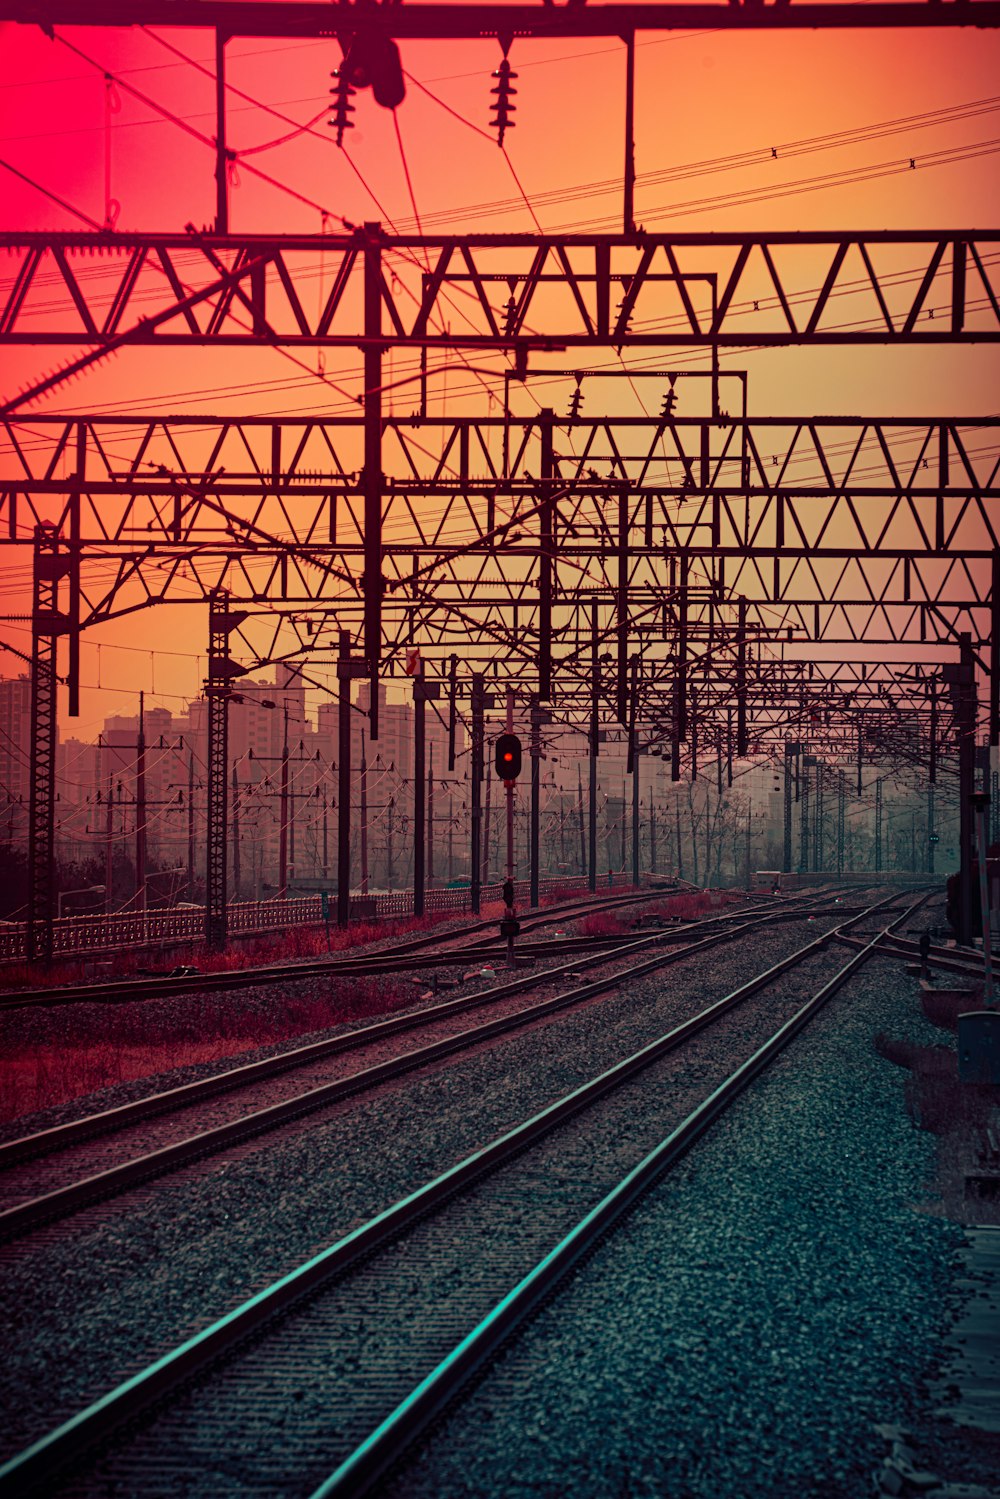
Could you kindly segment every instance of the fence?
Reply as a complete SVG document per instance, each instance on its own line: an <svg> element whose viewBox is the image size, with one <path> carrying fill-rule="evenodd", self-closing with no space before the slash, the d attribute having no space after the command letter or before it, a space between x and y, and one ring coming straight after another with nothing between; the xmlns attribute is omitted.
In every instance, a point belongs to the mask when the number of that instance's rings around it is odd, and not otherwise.
<svg viewBox="0 0 1000 1499"><path fill-rule="evenodd" d="M134 947L153 947L166 944L198 943L204 940L205 917L202 908L188 908L63 917L53 922L53 954L62 957ZM317 893L288 899L229 903L227 918L230 936L264 934L292 926L322 923L321 895ZM379 917L405 917L413 913L413 891L394 891L370 897L352 897L352 903L360 900ZM425 912L467 913L470 909L470 893L467 887L458 889L433 889L425 893ZM26 960L26 923L10 923L0 927L0 963ZM581 887L583 877L541 879L540 886L547 895ZM502 899L500 881L481 887L482 904ZM528 880L514 881L517 899L526 898L530 889ZM631 880L623 873L613 875L614 886L627 886Z"/></svg>

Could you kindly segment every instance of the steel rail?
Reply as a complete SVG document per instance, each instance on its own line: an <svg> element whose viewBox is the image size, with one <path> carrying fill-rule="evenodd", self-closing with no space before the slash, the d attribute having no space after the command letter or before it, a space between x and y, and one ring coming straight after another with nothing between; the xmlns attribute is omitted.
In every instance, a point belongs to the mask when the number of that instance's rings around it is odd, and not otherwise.
<svg viewBox="0 0 1000 1499"><path fill-rule="evenodd" d="M983 959L981 951L969 949L945 949L931 947L927 956L928 966L959 975L981 980L983 973ZM921 957L920 948L916 942L883 934L880 938L881 950L888 956L894 957L902 961L919 962ZM855 945L857 939L846 937L840 939L848 945Z"/></svg>
<svg viewBox="0 0 1000 1499"><path fill-rule="evenodd" d="M571 973L585 965L578 960L547 970L538 971L470 995L463 995L417 1011L408 1011L338 1035L235 1068L45 1130L0 1144L0 1172L18 1163L52 1153L210 1097L346 1051L359 1049L402 1032L431 1024L466 1010L481 1007ZM696 938L703 927L717 925L716 919L707 918L676 929L667 929L616 943L622 954L649 946L652 942ZM595 954L595 963L613 961L616 951Z"/></svg>
<svg viewBox="0 0 1000 1499"><path fill-rule="evenodd" d="M787 1021L651 1151L515 1286L333 1473L312 1494L309 1499L358 1499L390 1467L524 1322L671 1167L677 1163L717 1119L773 1061L862 964L879 951L880 933L852 958ZM929 896L924 896L884 931L906 919Z"/></svg>
<svg viewBox="0 0 1000 1499"><path fill-rule="evenodd" d="M619 942L615 951L594 954L590 965L577 960L469 995L464 995L415 1011L409 1011L255 1062L249 1063L94 1114L0 1144L0 1172L27 1161L36 1160L224 1093L265 1080L347 1051L358 1050L405 1031L419 1029L468 1010L480 1008L561 977L575 975L583 966L597 966L659 942L702 944L701 931L718 925L721 918L713 917ZM769 921L804 919L810 915L808 904L804 909L769 913ZM718 934L717 943L739 934L740 928ZM750 927L755 926L754 912L748 912ZM687 953L679 952L670 959L680 961ZM3 1220L0 1214L0 1239Z"/></svg>
<svg viewBox="0 0 1000 1499"><path fill-rule="evenodd" d="M527 1025L619 986L625 978L640 977L768 923L763 918L604 977L584 984L510 1014L502 1016L415 1049L160 1148L0 1212L0 1242L22 1236L27 1232L205 1157L237 1145L363 1091ZM438 1007L438 1012L452 1013L539 985L553 974L565 975L566 968L533 975L489 992L489 996L467 996ZM655 934L626 945L619 953L596 955L591 966L597 966L664 941L670 934ZM357 1047L356 1032L316 1046L327 1049L324 1055ZM269 1077L268 1060L237 1070L256 1073L245 1083ZM176 1091L189 1095L173 1108L197 1100L200 1083L194 1083ZM416 1025L426 1024L426 1011L417 1013ZM217 1086L199 1095L205 1097L222 1090ZM393 1022L387 1022L380 1034L388 1034ZM569 968L579 968L579 959Z"/></svg>
<svg viewBox="0 0 1000 1499"><path fill-rule="evenodd" d="M388 1243L460 1191L477 1182L580 1111L712 1024L716 1019L828 945L836 936L900 897L894 893L780 961L643 1048L555 1102L403 1198L159 1358L0 1466L0 1498L28 1493L114 1433L123 1424L220 1359L270 1323L325 1287L331 1280ZM467 1354L431 1375L418 1406L405 1401L408 1443L421 1427L452 1397L441 1395L446 1380L467 1379L471 1368ZM352 1486L359 1471L371 1472L367 1484L394 1459L390 1447L401 1427L385 1423L377 1429L377 1449L370 1438L349 1460ZM777 1035L802 1025L816 1003L816 996ZM831 984L839 981L869 955L868 950L854 957ZM326 1482L338 1481L340 1493L355 1492L343 1479L345 1464ZM589 1224L596 1213L608 1214L607 1198L583 1221ZM700 1107L704 1110L728 1085L724 1084ZM502 1336L514 1325L507 1309ZM648 1156L625 1181L647 1168ZM718 1105L702 1130L722 1108Z"/></svg>
<svg viewBox="0 0 1000 1499"><path fill-rule="evenodd" d="M58 988L17 990L0 995L0 1009L88 1002L124 1002L207 989L216 990L301 978L321 976L357 976L360 962L387 961L396 955L451 941L457 942L471 934L497 927L496 918L478 921L451 933L433 932L405 940L366 958L326 958L312 962L278 964L220 972L170 976L149 976ZM670 889L617 895L598 901L576 901L549 908L522 922L522 930L533 930L557 920L570 920L597 911L670 897Z"/></svg>

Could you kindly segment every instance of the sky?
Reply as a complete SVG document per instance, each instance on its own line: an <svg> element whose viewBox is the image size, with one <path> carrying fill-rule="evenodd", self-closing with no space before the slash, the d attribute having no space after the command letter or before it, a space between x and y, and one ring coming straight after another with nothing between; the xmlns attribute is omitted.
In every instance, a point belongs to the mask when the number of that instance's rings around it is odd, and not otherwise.
<svg viewBox="0 0 1000 1499"><path fill-rule="evenodd" d="M1000 36L968 28L923 31L703 32L642 35L636 47L636 219L651 230L995 229L1000 173ZM237 154L229 201L235 232L316 234L373 219L402 232L606 230L620 226L625 48L616 39L513 43L509 57L517 75L516 123L500 151L489 127L491 73L502 56L497 41L401 44L408 96L394 115L359 95L346 152L338 150L327 122L331 71L341 59L337 43L246 39L227 47L228 141ZM213 219L214 46L207 31L67 28L50 41L37 28L0 24L0 232L72 230L111 221L118 230L182 231ZM297 364L272 351L127 351L20 409L20 422L37 413L138 412L275 414L343 409L342 390L357 391L357 353L303 351ZM994 345L963 349L726 351L723 368L749 370L749 409L756 414L996 415L999 363ZM90 738L110 712L134 712L137 691L179 712L204 673L204 609L148 610L89 632L83 645L83 717L61 731ZM4 613L0 638L16 652L28 650L28 555L7 550L3 562ZM0 397L6 397L71 356L71 348L0 347ZM436 383L431 399L459 410L483 409L485 384L502 391L502 381L465 378L452 369ZM662 366L706 367L701 353L667 351ZM0 257L0 294L9 286L19 260ZM13 676L26 667L10 652L0 654L0 673ZM397 353L388 373L402 380L414 363ZM553 403L562 406L573 386L569 379L551 386ZM332 271L322 263L311 279L319 297ZM394 398L404 412L414 404L405 385ZM11 471L9 450L0 449L0 476Z"/></svg>

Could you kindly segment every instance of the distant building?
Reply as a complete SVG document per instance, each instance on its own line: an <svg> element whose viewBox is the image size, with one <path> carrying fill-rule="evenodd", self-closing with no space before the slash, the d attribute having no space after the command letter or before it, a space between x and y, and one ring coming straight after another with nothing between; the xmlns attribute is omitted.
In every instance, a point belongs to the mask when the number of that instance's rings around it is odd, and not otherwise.
<svg viewBox="0 0 1000 1499"><path fill-rule="evenodd" d="M0 679L0 817L2 821L2 836L12 842L26 837L30 790L31 734L31 680L26 674L14 679Z"/></svg>

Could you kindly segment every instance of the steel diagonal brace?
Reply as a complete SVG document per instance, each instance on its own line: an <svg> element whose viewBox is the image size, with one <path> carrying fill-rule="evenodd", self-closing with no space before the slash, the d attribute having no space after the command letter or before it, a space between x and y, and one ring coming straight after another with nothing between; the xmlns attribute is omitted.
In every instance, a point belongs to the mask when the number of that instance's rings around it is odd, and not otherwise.
<svg viewBox="0 0 1000 1499"><path fill-rule="evenodd" d="M0 417L8 415L26 403L86 369L125 346L211 297L232 289L237 282L267 265L271 255L262 255L247 262L234 271L225 273L207 287L192 293L151 317L142 319L124 332L109 339L100 347L82 356L0 405ZM273 333L269 336L277 342L277 337Z"/></svg>
<svg viewBox="0 0 1000 1499"><path fill-rule="evenodd" d="M548 504L571 493L571 488L563 488L527 509L518 511L516 516L484 533L465 545L448 551L402 578L387 585L387 592L411 584L416 578L426 576L433 571L455 560L470 554L484 544L503 537L512 530L544 512Z"/></svg>
<svg viewBox="0 0 1000 1499"><path fill-rule="evenodd" d="M210 500L204 490L192 490L191 497L192 501L219 515L231 527L240 527L256 541L260 542L317 569L323 573L351 586L358 590L358 579L320 560L295 543L275 536L268 532L251 520L232 515L222 502ZM211 550L214 544L210 543L205 547L196 546L191 549L196 551Z"/></svg>

